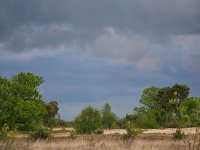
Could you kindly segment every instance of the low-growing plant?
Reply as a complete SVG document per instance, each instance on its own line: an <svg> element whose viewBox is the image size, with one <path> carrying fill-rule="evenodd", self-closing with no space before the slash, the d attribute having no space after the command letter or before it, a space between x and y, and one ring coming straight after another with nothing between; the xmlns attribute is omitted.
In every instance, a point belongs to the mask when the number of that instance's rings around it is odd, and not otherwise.
<svg viewBox="0 0 200 150"><path fill-rule="evenodd" d="M130 138L135 137L141 133L142 133L142 130L139 128L134 128L136 127L132 124L134 123L131 123L129 120L126 125L126 132L128 133L124 134L123 134L121 138L124 140L126 140Z"/></svg>
<svg viewBox="0 0 200 150"><path fill-rule="evenodd" d="M28 140L32 140L43 139L49 139L53 137L52 134L52 130L47 128L40 128L37 130L29 133L28 138Z"/></svg>
<svg viewBox="0 0 200 150"><path fill-rule="evenodd" d="M96 129L96 134L103 134L104 132L104 130L102 129L98 129L97 131Z"/></svg>
<svg viewBox="0 0 200 150"><path fill-rule="evenodd" d="M9 150L11 149L13 144L15 140L14 135L13 137L13 132L10 132L10 129L8 124L4 124L3 127L0 128L0 141L3 141L2 145L4 145L4 148L2 149Z"/></svg>
<svg viewBox="0 0 200 150"><path fill-rule="evenodd" d="M200 133L199 128L196 128L196 133L192 135L188 135L184 137L183 142L187 144L188 145L188 149L191 150L199 150L200 148Z"/></svg>
<svg viewBox="0 0 200 150"><path fill-rule="evenodd" d="M0 140L6 141L8 138L8 134L9 126L7 124L3 124L5 125L1 128L0 129Z"/></svg>
<svg viewBox="0 0 200 150"><path fill-rule="evenodd" d="M121 139L123 140L127 140L131 138L132 137L128 134L124 133L123 135L122 133Z"/></svg>
<svg viewBox="0 0 200 150"><path fill-rule="evenodd" d="M76 131L71 131L69 137L68 135L68 139L76 139L77 135Z"/></svg>
<svg viewBox="0 0 200 150"><path fill-rule="evenodd" d="M38 126L32 123L24 123L26 124L19 125L17 128L18 131L36 131L38 128Z"/></svg>
<svg viewBox="0 0 200 150"><path fill-rule="evenodd" d="M173 136L172 139L175 140L183 140L185 137L185 133L183 131L182 132L180 128L176 129L176 131L171 135Z"/></svg>

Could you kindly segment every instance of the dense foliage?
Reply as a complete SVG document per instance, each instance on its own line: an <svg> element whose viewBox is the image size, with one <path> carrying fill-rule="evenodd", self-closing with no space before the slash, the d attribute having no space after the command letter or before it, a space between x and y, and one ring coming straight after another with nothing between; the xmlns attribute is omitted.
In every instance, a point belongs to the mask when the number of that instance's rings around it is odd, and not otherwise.
<svg viewBox="0 0 200 150"><path fill-rule="evenodd" d="M117 121L117 117L111 110L111 105L108 103L106 103L103 107L101 111L102 119L102 124L103 128L108 129L115 128L116 126Z"/></svg>
<svg viewBox="0 0 200 150"><path fill-rule="evenodd" d="M136 126L143 128L149 128L170 127L176 127L183 126L184 124L185 127L196 126L200 125L200 120L199 122L200 116L200 99L197 97L188 98L190 89L187 85L175 84L174 86L170 87L162 87L164 88L152 87L148 88L143 91L141 98L139 101L142 105L141 107L137 108L134 109L135 114L134 115L134 120L132 119L129 120L133 121Z"/></svg>
<svg viewBox="0 0 200 150"><path fill-rule="evenodd" d="M35 131L29 133L28 138L30 140L47 139L49 139L53 137L52 134L52 133L51 129L45 128L40 128Z"/></svg>
<svg viewBox="0 0 200 150"><path fill-rule="evenodd" d="M8 125L10 129L13 129L17 127L17 126L21 126L27 124L27 123L31 124L35 124L39 123L44 115L47 114L47 110L46 110L42 96L38 89L38 85L39 86L44 82L43 78L38 76L31 73L25 73L21 72L21 73L15 75L10 79L8 79L4 77L0 77L0 126L1 128L4 124Z"/></svg>
<svg viewBox="0 0 200 150"><path fill-rule="evenodd" d="M74 126L77 132L81 134L86 134L86 133L90 134L91 133L95 133L96 130L101 127L101 116L99 110L95 108L93 108L90 106L87 107L81 111L81 113L77 116L75 118L74 122Z"/></svg>
<svg viewBox="0 0 200 150"><path fill-rule="evenodd" d="M60 119L60 116L58 112L59 108L58 106L58 102L56 101L50 101L50 102L45 104L47 110L47 114L43 117L44 121L44 124L49 127L53 127L60 126L61 123L63 123L63 120Z"/></svg>

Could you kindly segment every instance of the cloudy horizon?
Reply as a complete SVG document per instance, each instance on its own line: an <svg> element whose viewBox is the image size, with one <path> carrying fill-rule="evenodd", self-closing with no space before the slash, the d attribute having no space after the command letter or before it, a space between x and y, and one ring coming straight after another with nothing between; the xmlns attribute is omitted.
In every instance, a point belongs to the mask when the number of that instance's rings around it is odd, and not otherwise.
<svg viewBox="0 0 200 150"><path fill-rule="evenodd" d="M59 104L61 116L67 120L72 120L85 106L90 105L100 108L106 102L111 103L114 112L121 117L127 113L131 113L132 109L139 104L138 101L143 89L152 86L171 86L176 83L187 84L191 89L191 96L198 96L200 87L200 13L200 0L83 0L21 0L17 1L13 0L0 0L0 67L1 71L0 75L8 77L20 71L35 73L44 77L45 83L40 88L45 100L57 100Z"/></svg>

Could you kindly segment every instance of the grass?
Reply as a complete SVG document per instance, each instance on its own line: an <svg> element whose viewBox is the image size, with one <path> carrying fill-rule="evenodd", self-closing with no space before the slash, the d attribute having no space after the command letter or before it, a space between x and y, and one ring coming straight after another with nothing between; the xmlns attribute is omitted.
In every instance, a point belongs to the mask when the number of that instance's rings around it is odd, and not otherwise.
<svg viewBox="0 0 200 150"><path fill-rule="evenodd" d="M181 141L174 141L168 137L163 136L158 138L151 138L152 135L148 137L145 137L141 136L135 139L136 140L131 139L127 140L121 140L119 135L105 136L100 135L96 135L94 136L80 136L75 139L72 140L68 139L58 139L50 141L40 140L38 140L34 142L28 142L24 140L17 140L9 146L6 145L6 143L0 143L0 149L6 149L6 146L9 147L9 150L62 150L93 150L121 150L125 149L130 150L128 149L135 150L183 150L187 150L187 144L186 144Z"/></svg>
<svg viewBox="0 0 200 150"><path fill-rule="evenodd" d="M174 129L164 129L162 130L151 130L145 131L140 135L135 138L131 138L127 140L121 140L121 136L124 132L124 130L119 130L105 131L106 134L90 135L78 135L76 138L72 139L65 137L69 134L67 130L61 131L54 131L54 139L50 140L38 140L33 142L28 142L24 136L17 135L14 141L6 142L0 142L0 150L56 150L189 150L188 144L181 141L174 141L172 138L172 134L174 131ZM193 129L185 129L185 131L189 131L186 133L193 133Z"/></svg>

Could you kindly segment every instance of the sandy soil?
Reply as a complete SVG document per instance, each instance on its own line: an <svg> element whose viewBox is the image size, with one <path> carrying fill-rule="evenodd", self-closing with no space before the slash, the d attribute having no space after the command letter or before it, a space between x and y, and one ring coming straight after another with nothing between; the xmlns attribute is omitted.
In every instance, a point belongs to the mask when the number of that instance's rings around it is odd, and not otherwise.
<svg viewBox="0 0 200 150"><path fill-rule="evenodd" d="M142 132L145 133L154 133L159 134L157 133L162 134L171 134L175 132L176 130L176 128L167 128L165 129L147 129L149 130ZM185 132L185 134L195 134L196 132L196 128L184 128L181 130Z"/></svg>
<svg viewBox="0 0 200 150"><path fill-rule="evenodd" d="M152 129L144 130L144 132L142 133L147 134L167 134L169 135L175 132L176 130L176 128L166 128L164 129ZM112 129L110 130L104 130L104 134L122 134L126 133L126 130L124 129ZM183 129L182 129L185 133L186 134L192 134L196 133L196 128L185 128Z"/></svg>
<svg viewBox="0 0 200 150"><path fill-rule="evenodd" d="M157 134L170 135L175 132L176 128L167 128L163 129L152 129L144 130L143 133L144 134L148 135ZM53 136L56 138L62 138L66 137L70 135L70 132L74 130L73 128L54 128L53 131ZM111 129L109 130L104 130L104 135L120 135L126 133L126 130L124 129ZM196 128L185 128L183 129L182 129L185 133L185 134L189 135L187 134L195 134L196 132ZM14 136L17 138L26 138L27 136L27 134L25 133L16 133Z"/></svg>

